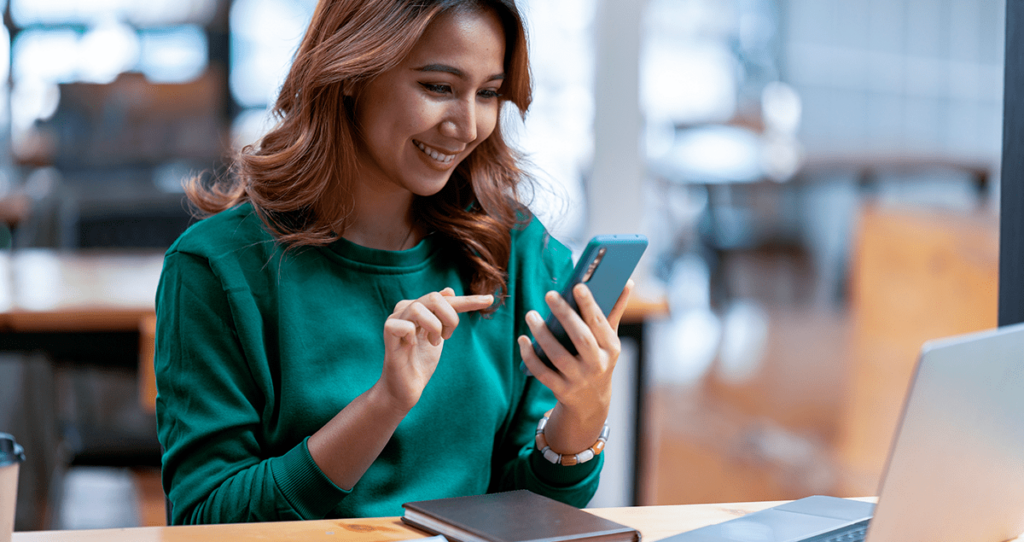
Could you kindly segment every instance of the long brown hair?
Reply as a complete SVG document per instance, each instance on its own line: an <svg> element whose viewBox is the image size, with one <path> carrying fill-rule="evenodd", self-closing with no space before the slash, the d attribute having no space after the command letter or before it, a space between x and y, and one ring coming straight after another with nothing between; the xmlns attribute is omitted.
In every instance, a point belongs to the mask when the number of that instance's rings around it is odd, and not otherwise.
<svg viewBox="0 0 1024 542"><path fill-rule="evenodd" d="M412 49L429 24L438 14L458 10L494 10L502 23L506 41L501 101L513 103L524 116L532 99L525 27L514 0L320 0L272 111L277 123L257 144L244 147L235 158L232 175L208 185L197 176L185 182L186 195L202 215L214 214L248 201L277 240L291 247L328 245L340 238L354 206L349 185L356 174L357 132L352 102L343 95L343 85L359 85L398 65ZM415 198L413 205L414 218L429 229L456 241L471 276L470 292L502 295L507 291L506 276L512 229L531 215L520 201L519 184L528 179L519 167L521 156L507 145L502 135L500 114L495 131L458 165L444 188L435 195Z"/></svg>

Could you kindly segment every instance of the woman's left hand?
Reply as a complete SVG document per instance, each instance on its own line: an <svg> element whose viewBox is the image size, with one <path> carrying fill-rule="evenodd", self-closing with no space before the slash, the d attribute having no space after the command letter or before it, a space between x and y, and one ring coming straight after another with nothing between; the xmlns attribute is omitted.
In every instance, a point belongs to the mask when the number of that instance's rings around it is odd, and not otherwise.
<svg viewBox="0 0 1024 542"><path fill-rule="evenodd" d="M522 358L530 372L553 392L558 401L545 429L546 440L553 451L563 454L579 453L594 444L600 434L609 412L612 390L612 374L621 350L618 327L633 287L630 279L606 318L587 287L581 284L574 287L573 292L580 314L574 311L557 291L548 292L545 298L553 314L560 322L578 351L578 355L573 356L556 340L537 311L530 311L525 318L536 340L558 371L551 370L536 356L529 338L520 335L518 341Z"/></svg>

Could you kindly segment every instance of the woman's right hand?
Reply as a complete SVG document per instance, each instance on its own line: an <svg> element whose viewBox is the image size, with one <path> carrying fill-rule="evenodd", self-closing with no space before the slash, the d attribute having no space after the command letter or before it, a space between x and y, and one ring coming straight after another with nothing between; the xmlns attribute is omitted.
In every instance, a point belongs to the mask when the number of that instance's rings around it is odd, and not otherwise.
<svg viewBox="0 0 1024 542"><path fill-rule="evenodd" d="M457 296L450 287L438 292L432 292L417 299L399 301L385 323L384 330L385 357L382 377L379 383L397 408L408 411L418 402L420 395L434 373L443 348L444 341L450 337L458 325L460 313L483 310L494 302L493 295L479 295Z"/></svg>

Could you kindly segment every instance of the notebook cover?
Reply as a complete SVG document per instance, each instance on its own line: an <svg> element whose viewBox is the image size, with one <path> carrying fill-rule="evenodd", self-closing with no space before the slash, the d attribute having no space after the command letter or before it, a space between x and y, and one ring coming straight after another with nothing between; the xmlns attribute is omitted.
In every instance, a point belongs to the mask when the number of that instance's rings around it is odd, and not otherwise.
<svg viewBox="0 0 1024 542"><path fill-rule="evenodd" d="M634 529L597 516L577 508L525 490L413 502L403 504L407 515L413 511L481 538L495 542L539 542L615 540L638 542L640 538L639 532ZM404 516L402 521L434 534L443 534L450 539L461 540L457 535L426 527Z"/></svg>

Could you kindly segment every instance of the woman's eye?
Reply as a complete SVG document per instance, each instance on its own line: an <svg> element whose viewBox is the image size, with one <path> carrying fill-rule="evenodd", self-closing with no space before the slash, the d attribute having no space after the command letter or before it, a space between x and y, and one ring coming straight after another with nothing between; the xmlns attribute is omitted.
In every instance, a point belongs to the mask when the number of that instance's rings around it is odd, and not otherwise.
<svg viewBox="0 0 1024 542"><path fill-rule="evenodd" d="M421 83L422 86L429 92L439 94L447 94L451 93L451 87L445 84Z"/></svg>
<svg viewBox="0 0 1024 542"><path fill-rule="evenodd" d="M481 90L478 94L481 98L490 99L499 98L503 95L496 90L490 89Z"/></svg>

